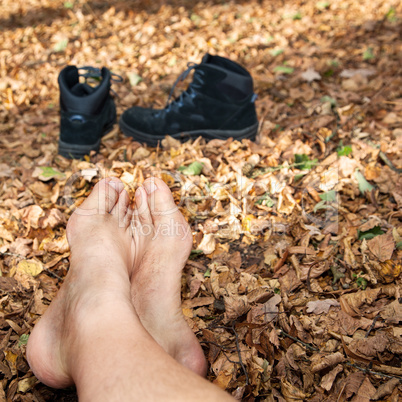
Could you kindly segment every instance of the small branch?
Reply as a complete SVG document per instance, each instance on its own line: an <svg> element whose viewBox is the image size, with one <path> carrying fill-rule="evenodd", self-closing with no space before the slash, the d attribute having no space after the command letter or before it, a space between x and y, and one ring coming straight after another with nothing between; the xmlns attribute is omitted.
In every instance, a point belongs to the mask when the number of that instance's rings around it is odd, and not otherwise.
<svg viewBox="0 0 402 402"><path fill-rule="evenodd" d="M375 371L374 371L370 369L359 366L350 362L346 362L347 366L351 366L365 373L370 374L377 375L381 377L388 378L395 378L402 382L402 378L397 376L390 375Z"/></svg>
<svg viewBox="0 0 402 402"><path fill-rule="evenodd" d="M365 336L365 338L369 338L368 337L370 333L373 329L377 321L380 317L380 315L377 315L373 320L373 321Z"/></svg>
<svg viewBox="0 0 402 402"><path fill-rule="evenodd" d="M234 322L232 325L232 329L235 336L236 349L237 349L239 360L240 365L245 375L246 379L246 385L250 384L249 383L249 378L248 373L243 363L241 356L240 346L239 344L238 335L235 329L235 327Z"/></svg>
<svg viewBox="0 0 402 402"><path fill-rule="evenodd" d="M307 348L313 351L319 351L319 349L315 348L315 347L300 340L299 339L288 334L282 330L281 331L281 335L285 336L301 344Z"/></svg>

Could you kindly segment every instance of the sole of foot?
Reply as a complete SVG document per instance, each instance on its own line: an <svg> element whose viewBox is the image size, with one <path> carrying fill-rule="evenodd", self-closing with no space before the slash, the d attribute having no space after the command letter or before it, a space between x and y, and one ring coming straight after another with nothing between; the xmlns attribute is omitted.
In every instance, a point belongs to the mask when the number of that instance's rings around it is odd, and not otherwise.
<svg viewBox="0 0 402 402"><path fill-rule="evenodd" d="M169 187L161 179L153 178L146 180L141 187L137 189L135 196L135 208L132 226L134 242L142 252L136 255L137 259L131 280L131 293L134 306L144 326L158 343L174 358L180 363L198 374L204 376L207 369L205 357L201 347L196 337L186 322L182 313L181 304L181 285L182 271L192 249L192 235L188 224L176 205Z"/></svg>
<svg viewBox="0 0 402 402"><path fill-rule="evenodd" d="M134 262L134 250L130 225L131 213L128 207L129 198L122 183L116 179L106 179L99 182L85 201L78 207L70 218L67 227L67 235L70 246L71 254L69 271L57 295L34 328L27 345L27 360L36 377L45 384L54 388L64 388L73 384L74 380L71 375L69 358L72 354L78 332L90 318L106 312L111 299L113 303L121 300L125 302L124 290L126 287L126 299L131 306L129 279Z"/></svg>

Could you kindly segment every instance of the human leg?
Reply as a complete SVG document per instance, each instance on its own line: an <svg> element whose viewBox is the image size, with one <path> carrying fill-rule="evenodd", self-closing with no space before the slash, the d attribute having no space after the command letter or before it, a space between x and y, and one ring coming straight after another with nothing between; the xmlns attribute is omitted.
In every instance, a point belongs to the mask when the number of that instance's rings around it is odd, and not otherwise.
<svg viewBox="0 0 402 402"><path fill-rule="evenodd" d="M138 260L135 265L131 279L132 298L134 306L142 323L158 343L173 357L180 363L201 375L206 375L206 361L202 350L198 341L184 319L181 307L181 283L182 271L192 248L192 236L189 226L175 204L170 189L160 178L146 179L143 186L136 190L136 209L134 219L133 238L143 254L137 254Z"/></svg>
<svg viewBox="0 0 402 402"><path fill-rule="evenodd" d="M129 225L128 197L122 187L122 183L116 180L102 180L80 208L81 215L76 211L70 219L67 232L71 250L71 263L69 272L57 296L34 329L28 342L27 357L33 371L42 382L53 387L64 387L75 383L81 401L175 400L231 400L230 396L180 364L164 351L143 327L132 305L129 279L132 274L136 251Z"/></svg>

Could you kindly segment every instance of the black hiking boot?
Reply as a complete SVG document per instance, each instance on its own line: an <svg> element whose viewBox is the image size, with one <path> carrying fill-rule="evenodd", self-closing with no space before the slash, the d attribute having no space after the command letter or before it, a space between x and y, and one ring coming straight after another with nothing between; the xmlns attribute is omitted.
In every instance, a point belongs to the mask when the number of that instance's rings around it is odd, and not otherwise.
<svg viewBox="0 0 402 402"><path fill-rule="evenodd" d="M226 58L206 54L200 64L189 64L189 68L181 74L172 89L167 106L163 109L156 109L137 107L133 107L125 111L119 120L119 125L124 134L132 137L137 141L146 143L150 146L154 146L167 135L183 141L200 136L210 139L227 139L231 137L237 140L246 139L255 140L258 128L258 122L254 103L256 96L253 91L253 83L252 78L248 71L236 63ZM194 70L193 80L185 91L177 98L169 103L173 91L178 82L185 79L191 70Z"/></svg>
<svg viewBox="0 0 402 402"><path fill-rule="evenodd" d="M90 67L86 67L78 68L74 66L67 66L61 72L58 79L60 90L60 127L59 154L67 158L79 159L88 154L93 150L98 151L100 146L101 138L112 129L116 121L116 110L114 102L110 95L111 79L111 72L106 68L101 69ZM88 80L97 81L101 81L98 85L94 87L88 84ZM80 83L80 76L85 77L85 83ZM85 73L80 74L78 70L84 70Z"/></svg>

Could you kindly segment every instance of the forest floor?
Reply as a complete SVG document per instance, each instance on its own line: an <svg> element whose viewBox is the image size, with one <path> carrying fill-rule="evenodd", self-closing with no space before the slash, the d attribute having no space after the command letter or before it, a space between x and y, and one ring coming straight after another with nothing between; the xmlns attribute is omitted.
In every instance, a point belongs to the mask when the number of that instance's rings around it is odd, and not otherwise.
<svg viewBox="0 0 402 402"><path fill-rule="evenodd" d="M126 184L131 196L146 177L157 175L166 181L194 233L194 250L185 268L182 285L183 313L202 344L209 363L208 379L243 401L399 401L402 389L402 308L401 300L402 221L402 53L401 36L402 6L398 0L287 0L192 1L4 0L0 3L0 308L0 401L76 401L75 390L53 390L38 382L27 365L24 353L30 332L55 295L69 268L69 250L65 235L66 220L102 176L117 176ZM105 66L125 79L113 85L118 114L133 105L163 107L173 83L189 62L199 63L206 52L231 58L248 68L254 79L260 125L257 143L198 139L182 144L168 137L155 150L123 136L117 127L102 140L101 150L82 161L65 159L57 154L59 127L58 73L66 64Z"/></svg>

